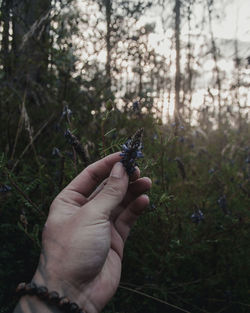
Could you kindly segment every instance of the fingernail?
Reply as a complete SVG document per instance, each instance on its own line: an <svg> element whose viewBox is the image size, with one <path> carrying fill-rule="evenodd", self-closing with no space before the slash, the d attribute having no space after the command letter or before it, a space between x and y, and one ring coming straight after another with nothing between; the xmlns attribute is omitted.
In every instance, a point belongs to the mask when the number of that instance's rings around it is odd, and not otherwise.
<svg viewBox="0 0 250 313"><path fill-rule="evenodd" d="M121 178L122 177L124 173L124 169L122 163L118 162L114 165L114 166L111 172L110 176L118 178Z"/></svg>

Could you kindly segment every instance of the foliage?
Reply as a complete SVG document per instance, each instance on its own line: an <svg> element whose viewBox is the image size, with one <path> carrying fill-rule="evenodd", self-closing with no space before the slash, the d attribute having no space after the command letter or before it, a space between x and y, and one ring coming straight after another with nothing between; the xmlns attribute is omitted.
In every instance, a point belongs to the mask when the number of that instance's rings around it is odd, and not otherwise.
<svg viewBox="0 0 250 313"><path fill-rule="evenodd" d="M111 123L116 130L107 133L105 137L105 147L110 147L107 152L118 151L121 143L132 131L143 125L145 132L144 136L145 158L141 163L142 174L151 177L153 181L153 187L150 194L151 206L132 231L126 247L121 286L143 292L193 312L215 312L218 308L227 307L226 312L247 312L247 308L244 304L249 300L249 259L250 253L248 241L250 220L249 211L250 170L249 165L249 125L245 124L245 129L239 140L237 131L226 129L222 132L212 131L208 134L185 125L184 129L179 128L179 134L175 136L176 126L160 126L146 115L142 115L136 121L132 111L130 116L115 110L112 114L112 120L106 120L106 130L110 129ZM56 155L50 154L56 141L48 143L41 137L35 146L41 149L39 168L31 152L18 166L18 172L10 175L30 201L27 201L11 182L6 175L1 177L2 184L10 185L12 190L1 194L1 237L5 246L1 249L2 279L6 283L1 285L2 303L6 306L12 299L11 291L19 281L31 279L39 254L39 240L45 216L40 217L32 207L33 201L41 212L48 213L49 204L61 188L71 180L73 176L83 168L82 160L74 157L74 153L63 137L57 144L61 152ZM147 312L165 312L170 307L121 288L112 303L107 307L107 312L143 312L147 307ZM101 131L97 134L85 127L77 131L84 145L90 138L96 143L101 142ZM100 157L100 152L93 142L93 148L89 153L91 162ZM204 219L194 222L190 216L199 210L204 214ZM95 116L89 125L97 130L101 117ZM178 166L177 157L181 159L185 173L185 177ZM55 130L50 132L50 137L55 139L59 136ZM218 201L224 196L226 201ZM89 142L88 148L92 146Z"/></svg>
<svg viewBox="0 0 250 313"><path fill-rule="evenodd" d="M16 285L21 281L29 281L32 277L39 258L42 231L52 200L71 179L89 164L110 153L121 150L122 146L138 129L143 128L144 159L139 160L141 175L150 177L154 183L150 193L151 205L133 229L126 245L121 284L116 295L103 312L153 313L158 312L213 312L242 313L250 311L250 248L249 244L250 214L250 126L247 114L234 110L240 106L235 95L235 104L226 100L220 111L220 122L216 110L206 104L198 110L196 124L190 125L190 109L186 104L193 89L182 78L182 89L186 89L188 96L174 124L169 115L166 123L162 124L163 108L155 104L168 93L168 101L173 83L166 64L167 60L148 45L149 36L155 27L148 24L136 26L137 19L152 5L152 1L136 1L132 7L127 0L122 2L121 14L117 4L113 2L113 9L107 13L104 1L84 1L88 9L82 16L77 1L34 1L39 9L34 10L38 22L26 31L26 51L33 47L34 51L24 61L17 52L14 40L9 30L21 8L8 7L6 1L2 2L1 13L0 126L2 137L0 145L0 192L1 214L0 233L2 248L0 252L0 312L12 312L16 300L13 295ZM104 30L107 16L111 17L109 46L110 64L103 64L99 56L108 40ZM35 63L34 50L42 61ZM85 63L80 57L81 53L88 55ZM41 18L41 3L49 5L43 9Z"/></svg>

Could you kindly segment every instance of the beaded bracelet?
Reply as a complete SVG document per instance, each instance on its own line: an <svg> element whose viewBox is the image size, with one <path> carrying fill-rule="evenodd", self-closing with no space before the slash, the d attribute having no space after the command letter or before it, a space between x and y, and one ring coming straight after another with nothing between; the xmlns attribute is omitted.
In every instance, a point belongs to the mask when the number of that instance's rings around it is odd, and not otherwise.
<svg viewBox="0 0 250 313"><path fill-rule="evenodd" d="M66 297L60 297L58 293L54 291L49 292L46 286L39 286L39 287L34 283L33 282L29 283L22 282L17 286L16 293L21 296L26 295L34 295L38 297L42 300L50 304L57 306L62 312L69 313L85 313L76 303L72 302Z"/></svg>

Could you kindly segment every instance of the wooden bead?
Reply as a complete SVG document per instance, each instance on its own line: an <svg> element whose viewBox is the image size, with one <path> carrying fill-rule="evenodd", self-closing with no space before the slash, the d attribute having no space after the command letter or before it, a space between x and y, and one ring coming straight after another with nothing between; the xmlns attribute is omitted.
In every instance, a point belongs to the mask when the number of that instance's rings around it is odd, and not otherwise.
<svg viewBox="0 0 250 313"><path fill-rule="evenodd" d="M25 291L26 283L24 282L20 282L22 283L19 283L16 289L17 294L18 293L22 293L21 292Z"/></svg>
<svg viewBox="0 0 250 313"><path fill-rule="evenodd" d="M27 293L28 294L32 295L36 293L37 289L37 287L35 283L30 283L26 284L25 290Z"/></svg>
<svg viewBox="0 0 250 313"><path fill-rule="evenodd" d="M37 290L37 295L42 298L46 298L48 295L48 289L46 287L42 286L40 287L38 287Z"/></svg>
<svg viewBox="0 0 250 313"><path fill-rule="evenodd" d="M49 292L48 297L49 301L53 302L54 303L59 303L60 298L58 293L55 291L51 291L53 292Z"/></svg>
<svg viewBox="0 0 250 313"><path fill-rule="evenodd" d="M60 297L59 306L61 307L65 307L69 305L70 304L70 300L66 297L62 297L61 299Z"/></svg>
<svg viewBox="0 0 250 313"><path fill-rule="evenodd" d="M65 297L65 296L60 298L59 294L55 291L53 291L49 292L47 288L48 287L42 286L38 287L35 283L32 282L27 284L24 281L17 286L16 291L18 293L21 295L29 294L32 295L37 295L40 299L58 306L61 308L62 312L69 313L86 313L75 303L70 301L69 298Z"/></svg>
<svg viewBox="0 0 250 313"><path fill-rule="evenodd" d="M72 302L71 302L69 306L69 312L74 313L79 313L80 308L79 307L76 303Z"/></svg>

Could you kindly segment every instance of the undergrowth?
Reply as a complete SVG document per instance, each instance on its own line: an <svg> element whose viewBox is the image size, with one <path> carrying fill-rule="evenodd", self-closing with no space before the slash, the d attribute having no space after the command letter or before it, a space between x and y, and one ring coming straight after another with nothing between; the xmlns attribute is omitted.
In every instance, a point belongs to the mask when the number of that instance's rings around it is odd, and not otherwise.
<svg viewBox="0 0 250 313"><path fill-rule="evenodd" d="M39 257L41 234L51 201L68 182L89 164L110 153L121 150L121 146L139 128L144 127L144 159L140 160L141 175L150 177L154 183L150 192L151 204L133 229L128 239L125 250L121 283L116 295L103 312L109 313L174 312L218 312L239 313L249 312L250 300L250 247L249 243L250 227L250 125L246 123L240 132L227 126L218 130L205 131L200 128L184 124L163 125L155 120L152 116L132 111L125 114L109 106L105 112L97 112L87 124L83 125L78 115L67 108L47 125L25 154L9 161L9 153L2 153L0 160L0 188L1 215L0 234L2 245L0 252L0 294L1 312L12 312L16 301L13 295L16 285L21 281L29 281L34 273ZM23 150L22 142L17 142L17 157Z"/></svg>

